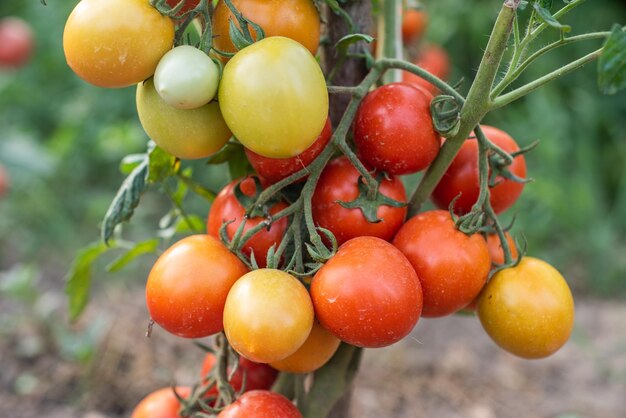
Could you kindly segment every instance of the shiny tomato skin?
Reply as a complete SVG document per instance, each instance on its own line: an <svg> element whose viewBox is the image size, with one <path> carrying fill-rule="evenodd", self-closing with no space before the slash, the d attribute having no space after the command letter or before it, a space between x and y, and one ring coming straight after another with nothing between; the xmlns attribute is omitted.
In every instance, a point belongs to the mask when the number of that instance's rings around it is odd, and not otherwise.
<svg viewBox="0 0 626 418"><path fill-rule="evenodd" d="M547 357L562 347L568 340L574 324L574 301L570 290L563 276L553 267L544 261L531 257L524 257L517 266L502 270L495 274L480 294L477 308L478 316L485 331L501 348L513 354L526 359L534 359Z"/></svg>
<svg viewBox="0 0 626 418"><path fill-rule="evenodd" d="M421 282L424 298L423 317L438 317L452 314L468 305L478 294L486 281L491 265L487 245L480 233L469 236L457 230L449 212L441 210L422 212L407 221L398 232L392 243L409 259Z"/></svg>
<svg viewBox="0 0 626 418"><path fill-rule="evenodd" d="M29 23L18 17L7 17L0 19L0 68L12 68L16 69L25 65L29 60L32 54L34 47L34 35Z"/></svg>
<svg viewBox="0 0 626 418"><path fill-rule="evenodd" d="M277 370L267 365L253 362L243 357L239 357L239 364L235 373L229 381L235 391L238 392L244 387L244 378L245 380L245 391L258 390L269 390L276 379L278 374ZM201 376L203 380L207 377L210 371L215 367L216 359L215 355L211 353L207 353L203 362L201 372ZM217 395L217 387L212 387L207 394L209 396ZM228 375L231 371L229 367Z"/></svg>
<svg viewBox="0 0 626 418"><path fill-rule="evenodd" d="M224 222L229 221L235 221L228 225L226 230L228 237L232 239L244 218L245 210L234 195L235 188L240 180L235 180L223 188L212 203L207 222L207 231L209 235L219 239L219 232ZM253 251L257 263L262 268L266 266L267 253L272 245L279 246L288 226L288 218L282 218L273 223L269 230L265 228L258 232L243 245L242 250L249 257ZM246 178L241 183L241 191L248 196L253 196L255 191L254 179ZM265 220L265 217L255 217L247 220L243 231L247 231ZM274 215L288 206L285 202L278 202L271 207L269 211L270 215Z"/></svg>
<svg viewBox="0 0 626 418"><path fill-rule="evenodd" d="M160 256L150 271L146 287L146 300L148 309L153 320L163 328L175 335L186 338L200 338L220 332L223 328L222 321L225 301L231 287L247 270L246 266L218 240L208 235L193 235L182 239L173 245Z"/></svg>
<svg viewBox="0 0 626 418"><path fill-rule="evenodd" d="M479 196L478 147L476 138L468 138L465 142L438 184L433 191L431 197L436 206L442 209L447 209L454 198L459 196L454 205L454 211L459 214L464 214L469 212ZM516 202L523 190L524 184L498 176L496 180L496 185L490 189L490 201L494 211L498 214L506 210ZM483 132L493 143L509 153L518 151L519 147L513 138L502 130L486 125L481 125ZM508 168L510 172L521 178L526 178L526 164L524 155L518 155Z"/></svg>
<svg viewBox="0 0 626 418"><path fill-rule="evenodd" d="M328 118L321 133L312 145L303 152L293 157L281 159L264 157L246 148L245 151L248 160L257 173L271 185L291 175L308 166L324 149L330 141L332 133L332 128L330 118Z"/></svg>
<svg viewBox="0 0 626 418"><path fill-rule="evenodd" d="M445 82L450 72L450 60L446 51L438 45L432 44L426 44L414 61L414 63ZM411 84L421 87L433 94L437 94L438 90L435 86L422 78L405 70L402 74L402 81Z"/></svg>
<svg viewBox="0 0 626 418"><path fill-rule="evenodd" d="M378 208L377 216L383 221L376 223L369 223L359 208L351 209L342 207L337 201L350 202L356 199L359 193L358 186L359 172L346 157L339 157L329 163L322 172L312 199L312 211L315 224L331 231L335 236L339 245L353 238L360 236L372 236L387 240L391 240L404 221L407 211L406 206L399 208L383 205ZM389 179L383 179L378 192L392 199L401 202L407 202L405 189L400 179L391 175Z"/></svg>
<svg viewBox="0 0 626 418"><path fill-rule="evenodd" d="M218 418L302 418L302 414L298 410L292 402L282 395L274 392L258 390L245 393L233 403L219 413Z"/></svg>
<svg viewBox="0 0 626 418"><path fill-rule="evenodd" d="M155 391L146 396L134 409L130 418L181 418L178 412L181 406L179 401L170 387L166 387ZM187 387L176 387L176 391L181 397L186 398L191 394L191 388Z"/></svg>
<svg viewBox="0 0 626 418"><path fill-rule="evenodd" d="M418 42L422 37L426 29L428 19L425 10L406 9L403 14L402 25L401 30L403 43L407 45L414 42Z"/></svg>
<svg viewBox="0 0 626 418"><path fill-rule="evenodd" d="M323 326L344 342L361 347L373 348L391 345L406 336L416 324L421 314L423 301L421 285L416 273L407 259L399 250L386 241L373 237L357 237L342 245L337 252L315 275L311 284L311 294L317 318Z"/></svg>
<svg viewBox="0 0 626 418"><path fill-rule="evenodd" d="M66 22L63 38L65 56L68 64L77 75L86 81L99 87L118 88L134 85L152 76L161 57L172 48L174 40L174 24L171 19L162 15L146 0L82 0L77 5Z"/></svg>
<svg viewBox="0 0 626 418"><path fill-rule="evenodd" d="M319 14L313 2L309 0L232 0L233 4L244 16L262 27L265 33L266 37L279 36L290 38L298 42L308 49L313 56L317 53L320 37L320 27L321 23ZM232 43L229 35L230 19L234 20L239 28L237 21L223 0L217 5L213 17L214 45L218 50L226 52L236 52L235 47ZM251 33L256 40L254 29L250 28Z"/></svg>
<svg viewBox="0 0 626 418"><path fill-rule="evenodd" d="M493 264L500 265L504 263L504 252L498 235L494 233L495 234L488 234L486 238L487 243L491 261ZM507 232L505 232L505 236L512 256L514 260L518 257L518 253L515 242L511 235Z"/></svg>
<svg viewBox="0 0 626 418"><path fill-rule="evenodd" d="M367 95L359 107L354 124L354 139L360 159L369 168L395 175L416 173L428 167L438 154L441 143L440 135L434 130L430 110L431 94L424 89L405 83L391 83L378 88Z"/></svg>

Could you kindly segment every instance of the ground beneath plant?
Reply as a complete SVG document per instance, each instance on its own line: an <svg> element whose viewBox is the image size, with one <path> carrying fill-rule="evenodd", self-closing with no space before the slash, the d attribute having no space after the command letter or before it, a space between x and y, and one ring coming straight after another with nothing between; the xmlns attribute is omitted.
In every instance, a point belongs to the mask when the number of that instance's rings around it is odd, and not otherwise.
<svg viewBox="0 0 626 418"><path fill-rule="evenodd" d="M626 418L626 304L577 298L576 329L569 344L554 356L540 361L523 361L497 349L483 332L475 317L455 317L440 319L422 319L411 335L400 343L384 349L367 350L356 382L351 416L362 418L394 417L477 418ZM170 336L156 326L151 339L144 337L147 321L141 288L122 288L118 285L99 291L82 320L68 332L62 315L64 302L61 295L49 291L27 306L12 300L0 300L0 417L95 418L129 416L133 406L148 392L171 383L191 384L196 379L203 353L190 343Z"/></svg>

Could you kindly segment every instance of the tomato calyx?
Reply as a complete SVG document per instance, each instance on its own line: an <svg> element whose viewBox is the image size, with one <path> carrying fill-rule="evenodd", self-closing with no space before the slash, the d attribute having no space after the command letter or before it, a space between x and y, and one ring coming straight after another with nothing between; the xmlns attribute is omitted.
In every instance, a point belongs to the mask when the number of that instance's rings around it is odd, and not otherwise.
<svg viewBox="0 0 626 418"><path fill-rule="evenodd" d="M238 24L237 26L231 18L229 21L229 35L233 44L237 50L241 50L257 41L259 41L265 38L265 32L262 27L244 16L233 4L231 0L224 0L224 2L233 14L237 20ZM250 28L254 29L255 36L252 35Z"/></svg>
<svg viewBox="0 0 626 418"><path fill-rule="evenodd" d="M453 96L449 95L439 95L432 100L430 106L431 115L432 115L433 126L438 133L447 138L455 136L458 132L460 128L461 117L460 114L463 103Z"/></svg>
<svg viewBox="0 0 626 418"><path fill-rule="evenodd" d="M395 200L379 192L379 187L380 181L386 176L380 172L376 177L376 184L371 187L364 180L362 176L359 176L358 183L359 196L354 200L349 202L339 201L335 202L347 209L360 209L367 221L371 223L378 223L384 221L378 215L378 211L381 206L389 206L399 208L407 206L407 203Z"/></svg>
<svg viewBox="0 0 626 418"><path fill-rule="evenodd" d="M539 145L539 140L534 141L529 145L514 152L508 153L490 141L486 138L488 144L491 152L494 152L489 156L490 176L488 185L491 189L505 180L511 180L515 182L526 184L532 182L533 178L526 178L515 175L509 169L515 158L526 154L531 151Z"/></svg>

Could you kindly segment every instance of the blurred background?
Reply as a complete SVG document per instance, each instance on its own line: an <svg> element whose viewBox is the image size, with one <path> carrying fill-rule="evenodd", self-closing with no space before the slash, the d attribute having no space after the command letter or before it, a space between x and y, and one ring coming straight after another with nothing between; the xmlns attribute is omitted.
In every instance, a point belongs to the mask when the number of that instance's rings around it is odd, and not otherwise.
<svg viewBox="0 0 626 418"><path fill-rule="evenodd" d="M18 69L0 67L0 195L0 416L105 417L128 416L134 405L149 392L172 382L193 383L197 378L202 351L159 330L148 340L144 336L148 321L142 289L154 256L144 257L115 274L105 271L112 258L105 257L93 266L92 300L79 322L69 325L63 280L78 249L99 240L99 224L124 177L118 166L126 154L145 152L146 138L135 113L134 89L106 90L87 85L66 66L62 46L63 25L76 1L50 0L47 8L34 1L0 2L0 18L17 15L31 26L35 47L27 64ZM563 273L575 291L577 322L571 342L547 361L521 361L495 348L473 316L422 321L411 337L391 348L367 351L356 385L353 416L374 417L623 417L626 412L626 105L626 95L602 96L597 89L595 64L590 65L489 116L485 122L507 131L523 146L540 139L540 146L526 156L532 183L527 185L522 198L504 219L516 218L513 233L528 240L528 253L549 261ZM471 80L501 2L440 0L425 2L430 17L426 40L442 45L450 54L453 70L450 81ZM614 23L626 24L626 4L620 0L596 0L576 9L566 20L575 33L584 30L609 30ZM138 239L149 238L169 204L160 194L148 192L127 233ZM597 41L569 46L540 59L518 82L529 81L600 46ZM221 169L207 169L199 163L204 184L214 191L228 179ZM203 219L210 205L200 200L191 202L194 212Z"/></svg>

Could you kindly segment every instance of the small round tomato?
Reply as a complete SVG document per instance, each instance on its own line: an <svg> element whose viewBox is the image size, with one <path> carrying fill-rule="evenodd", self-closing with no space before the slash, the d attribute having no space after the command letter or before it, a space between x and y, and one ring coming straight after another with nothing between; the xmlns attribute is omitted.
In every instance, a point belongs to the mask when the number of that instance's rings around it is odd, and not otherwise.
<svg viewBox="0 0 626 418"><path fill-rule="evenodd" d="M4 196L9 188L10 181L7 172L4 167L0 164L0 197Z"/></svg>
<svg viewBox="0 0 626 418"><path fill-rule="evenodd" d="M494 264L498 264L500 265L504 263L504 252L498 235L496 233L487 235L486 239L490 256L491 262ZM505 236L513 259L516 259L518 257L518 253L515 242L511 235L507 232L505 232Z"/></svg>
<svg viewBox="0 0 626 418"><path fill-rule="evenodd" d="M438 184L433 191L432 200L440 209L448 209L452 200L458 197L454 204L454 211L459 214L468 213L478 198L480 190L479 185L478 160L478 144L476 138L468 138L465 142ZM498 176L495 181L495 186L490 188L490 200L492 207L496 213L501 213L513 205L521 194L525 184ZM486 125L481 125L483 132L493 143L507 152L512 153L519 150L517 143L505 131ZM517 155L508 169L515 177L526 178L526 164L524 155Z"/></svg>
<svg viewBox="0 0 626 418"><path fill-rule="evenodd" d="M221 149L232 135L223 119L218 102L211 102L196 109L177 109L167 104L159 95L155 89L153 79L149 79L144 82L138 84L136 98L137 109L140 121L148 136L160 147L171 154L182 159L196 159L208 157Z"/></svg>
<svg viewBox="0 0 626 418"><path fill-rule="evenodd" d="M427 23L427 14L422 10L408 9L403 12L402 26L401 29L403 43L406 45L420 40L425 32Z"/></svg>
<svg viewBox="0 0 626 418"><path fill-rule="evenodd" d="M298 279L283 271L272 269L258 269L250 272L239 279L228 294L224 310L224 328L226 336L232 347L241 355L253 361L261 363L269 363L281 360L293 354L306 340L312 328L314 315L311 299L305 287Z"/></svg>
<svg viewBox="0 0 626 418"><path fill-rule="evenodd" d="M224 222L233 221L228 225L226 230L228 237L232 239L244 218L246 210L239 202L235 195L235 188L239 183L242 193L248 196L254 196L256 187L253 177L242 180L235 180L223 188L212 203L207 222L207 233L220 239L220 230ZM261 268L266 266L267 253L273 245L277 248L280 244L288 226L288 218L281 218L272 224L269 229L262 229L243 244L242 251L249 257L253 251L257 263ZM267 219L266 217L253 217L246 220L246 224L244 228L244 233ZM278 202L269 209L269 216L274 215L287 207L286 203Z"/></svg>
<svg viewBox="0 0 626 418"><path fill-rule="evenodd" d="M424 169L432 162L439 152L441 141L439 134L434 130L430 110L432 95L425 90L406 83L391 83L378 88L367 95L359 107L354 124L354 139L360 158L368 167L396 175L415 173Z"/></svg>
<svg viewBox="0 0 626 418"><path fill-rule="evenodd" d="M312 145L303 152L293 157L282 159L264 157L246 148L245 150L247 158L252 166L259 175L271 185L291 175L308 166L324 149L331 139L332 129L330 118L328 118L321 133Z"/></svg>
<svg viewBox="0 0 626 418"><path fill-rule="evenodd" d="M339 157L328 164L322 172L312 199L312 211L315 224L331 231L340 245L353 238L360 236L372 236L387 240L391 240L404 221L407 211L406 207L395 207L384 205L379 206L377 213L380 222L372 223L367 220L359 208L345 208L337 202L352 202L359 196L358 184L360 175L358 171L346 157ZM380 182L379 193L399 202L406 203L407 199L404 186L399 178L391 176L389 179L384 179Z"/></svg>
<svg viewBox="0 0 626 418"><path fill-rule="evenodd" d="M274 392L258 390L245 393L238 399L219 413L218 418L302 418L302 414L298 410L292 402L282 395Z"/></svg>
<svg viewBox="0 0 626 418"><path fill-rule="evenodd" d="M152 76L160 59L172 47L174 40L174 24L171 19L162 15L146 0L81 0L74 9L66 22L63 38L63 44L67 63L77 75L86 81L97 86L112 88L125 87L136 84Z"/></svg>
<svg viewBox="0 0 626 418"><path fill-rule="evenodd" d="M253 44L237 53L225 66L219 88L219 97L222 113L227 124L237 139L247 148L263 156L273 158L289 158L304 152L315 141L322 131L328 117L329 102L325 78L318 63L308 50L296 41L282 37L269 37Z"/></svg>
<svg viewBox="0 0 626 418"><path fill-rule="evenodd" d="M424 300L423 317L438 317L451 314L467 306L478 294L486 281L491 265L487 245L480 233L469 236L457 230L449 212L441 210L422 212L408 221L398 231L393 243L408 259L416 271L422 286Z"/></svg>
<svg viewBox="0 0 626 418"><path fill-rule="evenodd" d="M130 418L181 418L179 411L181 406L179 401L172 389L168 387L157 390L151 393L142 400L134 409ZM188 397L191 393L190 387L175 387L176 393L183 398Z"/></svg>
<svg viewBox="0 0 626 418"><path fill-rule="evenodd" d="M181 45L167 52L160 61L156 69L154 77L154 86L161 97L168 105L181 109L194 109L209 103L216 95L219 82L219 68L208 55L196 48L188 45Z"/></svg>
<svg viewBox="0 0 626 418"><path fill-rule="evenodd" d="M418 277L406 257L396 248L387 242L375 237L357 237L342 245L337 252L314 276L311 286L311 294L317 318L323 326L343 341L360 347L373 348L391 345L406 336L416 324L422 311L422 291Z"/></svg>
<svg viewBox="0 0 626 418"><path fill-rule="evenodd" d="M194 235L182 239L173 245L159 257L150 272L146 286L146 301L151 318L162 327L171 333L184 338L200 338L220 332L223 328L222 320L226 298L231 287L247 270L246 266L218 240L208 235Z"/></svg>
<svg viewBox="0 0 626 418"><path fill-rule="evenodd" d="M292 355L280 361L271 363L272 367L284 372L295 373L307 373L312 372L320 368L329 361L337 350L341 341L330 332L320 325L318 321L315 321L312 330L304 344Z"/></svg>
<svg viewBox="0 0 626 418"><path fill-rule="evenodd" d="M276 379L278 374L277 370L265 364L261 364L253 362L243 357L239 357L239 364L234 374L229 381L236 393L245 387L245 391L258 390L266 390L270 389ZM216 360L215 354L207 353L203 362L201 372L202 379L205 380L215 366ZM217 396L217 387L213 386L206 395L211 396ZM229 376L231 371L229 366L228 371Z"/></svg>
<svg viewBox="0 0 626 418"><path fill-rule="evenodd" d="M503 349L522 358L533 359L546 357L554 353L566 343L572 331L574 319L574 304L572 295L566 281L556 269L544 261L530 257L524 257L517 266L502 270L495 274L483 290L479 298L477 312L482 325L489 336Z"/></svg>
<svg viewBox="0 0 626 418"><path fill-rule="evenodd" d="M181 9L178 13L177 16L189 11L193 9L198 5L200 0L184 0L185 2ZM181 0L167 0L167 4L172 8L176 6L180 3Z"/></svg>
<svg viewBox="0 0 626 418"><path fill-rule="evenodd" d="M29 24L25 21L16 17L8 17L0 19L0 68L4 67L9 68L19 68L25 65L31 57L34 46L34 38L32 30Z"/></svg>
<svg viewBox="0 0 626 418"><path fill-rule="evenodd" d="M293 39L303 45L314 55L317 51L320 38L320 17L314 2L307 0L232 0L233 5L248 19L262 27L267 37L276 36L282 36ZM224 1L218 3L213 16L214 45L218 50L232 53L237 51L231 40L229 33L231 19L240 28L237 21ZM250 27L251 34L256 38L256 32Z"/></svg>
<svg viewBox="0 0 626 418"><path fill-rule="evenodd" d="M420 52L414 63L432 74L445 81L449 74L450 70L450 62L447 52L439 46L434 44L427 44ZM433 94L437 93L438 89L432 84L420 77L410 72L404 71L403 73L402 81L411 84L422 87Z"/></svg>

